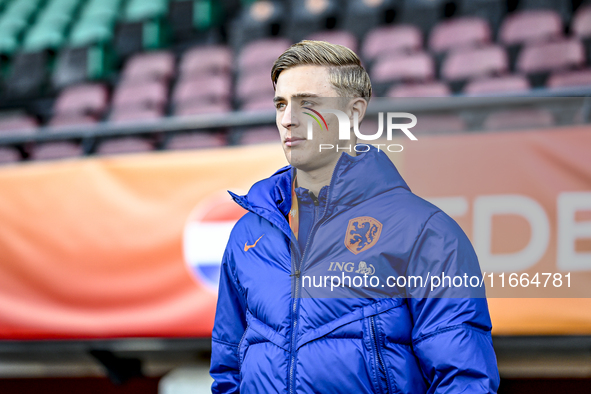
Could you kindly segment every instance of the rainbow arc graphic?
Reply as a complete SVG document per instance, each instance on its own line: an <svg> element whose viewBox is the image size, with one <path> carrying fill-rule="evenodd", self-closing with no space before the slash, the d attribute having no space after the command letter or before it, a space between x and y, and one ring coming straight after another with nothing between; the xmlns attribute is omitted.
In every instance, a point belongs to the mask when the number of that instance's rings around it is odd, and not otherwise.
<svg viewBox="0 0 591 394"><path fill-rule="evenodd" d="M322 115L317 111L308 107L301 107L312 112L318 116L318 118L314 115L307 112L302 112L305 114L313 118L319 125L322 130L323 128L323 127L322 123L323 123L326 130L328 130L328 127L326 122ZM323 120L321 124L320 120Z"/></svg>

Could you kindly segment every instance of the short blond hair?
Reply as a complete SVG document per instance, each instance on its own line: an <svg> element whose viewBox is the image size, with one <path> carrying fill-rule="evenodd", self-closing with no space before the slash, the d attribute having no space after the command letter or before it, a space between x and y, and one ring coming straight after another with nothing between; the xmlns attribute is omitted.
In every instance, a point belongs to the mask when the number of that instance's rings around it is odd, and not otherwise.
<svg viewBox="0 0 591 394"><path fill-rule="evenodd" d="M304 40L290 46L283 54L281 54L275 62L270 75L275 89L279 75L284 71L291 68L302 65L312 65L325 66L329 68L329 74L330 82L341 97L361 97L368 101L371 97L372 90L370 78L366 71L361 64L359 57L351 50L344 46L321 41Z"/></svg>

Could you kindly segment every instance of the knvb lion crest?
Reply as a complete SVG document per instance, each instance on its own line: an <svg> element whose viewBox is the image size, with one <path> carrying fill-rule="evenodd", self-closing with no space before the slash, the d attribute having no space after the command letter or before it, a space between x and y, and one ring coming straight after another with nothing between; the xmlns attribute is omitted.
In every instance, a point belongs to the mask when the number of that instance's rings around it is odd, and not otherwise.
<svg viewBox="0 0 591 394"><path fill-rule="evenodd" d="M371 217L366 216L362 217L358 217L350 220L346 231L345 242L346 247L354 254L358 254L374 246L380 236L382 228L382 224L377 220Z"/></svg>

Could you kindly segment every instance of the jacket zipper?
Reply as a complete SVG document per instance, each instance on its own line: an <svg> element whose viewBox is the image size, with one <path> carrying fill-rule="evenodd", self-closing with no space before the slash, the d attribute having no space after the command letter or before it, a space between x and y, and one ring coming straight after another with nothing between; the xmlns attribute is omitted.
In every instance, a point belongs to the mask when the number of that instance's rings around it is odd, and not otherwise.
<svg viewBox="0 0 591 394"><path fill-rule="evenodd" d="M318 215L319 203L317 198L313 197L313 201L315 206L314 211L314 223L307 240L298 265L295 271L295 287L292 311L293 317L293 322L291 336L291 354L289 378L289 392L293 393L295 382L294 368L296 355L295 348L295 335L297 326L299 305L298 299L299 286L301 270L301 265L302 265L311 240L321 221L320 219L316 222ZM325 205L325 208L322 217L323 218L326 213L328 205Z"/></svg>
<svg viewBox="0 0 591 394"><path fill-rule="evenodd" d="M378 387L381 393L383 393L383 389L381 381L381 377L382 375L385 379L387 387L386 386L387 394L391 392L389 385L389 381L384 361L383 361L375 327L374 316L369 317L370 324L370 328L371 334L374 350L374 357L377 361L378 365L377 377L378 383Z"/></svg>

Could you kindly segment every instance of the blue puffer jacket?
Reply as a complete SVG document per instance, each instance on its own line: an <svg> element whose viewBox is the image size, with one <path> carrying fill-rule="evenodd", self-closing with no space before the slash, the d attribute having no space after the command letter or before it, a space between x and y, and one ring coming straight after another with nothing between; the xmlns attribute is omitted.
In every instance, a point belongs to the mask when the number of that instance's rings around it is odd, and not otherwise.
<svg viewBox="0 0 591 394"><path fill-rule="evenodd" d="M286 216L291 207L291 184L293 169L288 166L254 185L246 196L232 195L236 202L248 210L234 227L222 262L218 301L212 338L211 374L214 379L213 393L448 393L495 393L500 383L490 332L491 324L487 304L481 290L473 290L476 297L450 298L385 297L359 298L312 297L302 285L304 275L322 273L329 275L330 262L352 262L356 269L362 260L367 267L396 276L413 274L480 275L477 258L467 237L455 222L436 207L413 194L386 155L373 149L355 157L343 153L336 166L327 193L326 208L310 232L310 237L304 252L294 241ZM381 225L379 238L356 254L345 243L352 219L370 217Z"/></svg>

